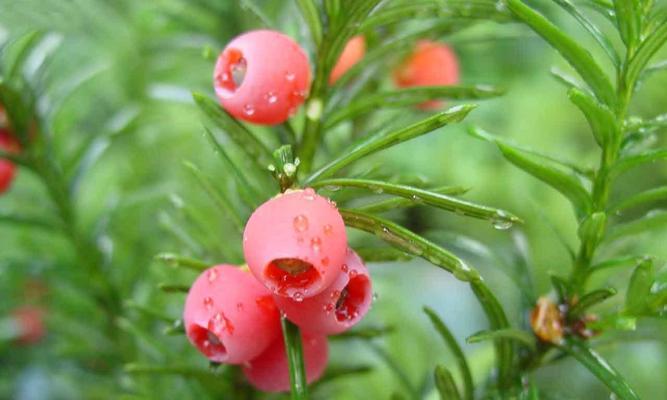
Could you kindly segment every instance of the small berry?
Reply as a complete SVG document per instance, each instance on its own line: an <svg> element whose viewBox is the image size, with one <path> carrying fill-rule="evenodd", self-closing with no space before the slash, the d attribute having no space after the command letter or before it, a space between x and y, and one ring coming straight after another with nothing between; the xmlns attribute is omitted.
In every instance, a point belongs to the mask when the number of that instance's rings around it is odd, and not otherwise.
<svg viewBox="0 0 667 400"><path fill-rule="evenodd" d="M288 298L275 296L276 304L289 319L307 332L321 334L335 334L345 331L360 321L369 310L373 297L370 277L367 269L358 255L350 250L344 264L339 269L338 278L324 291L316 296L305 299L300 303Z"/></svg>
<svg viewBox="0 0 667 400"><path fill-rule="evenodd" d="M279 335L280 330L279 313L269 292L248 273L230 265L219 265L204 271L193 284L186 298L183 318L187 336L191 343L211 361L235 364L246 362L262 353Z"/></svg>
<svg viewBox="0 0 667 400"><path fill-rule="evenodd" d="M17 309L12 312L12 316L18 330L17 335L18 343L23 344L32 344L38 342L45 334L45 329L43 319L44 314L42 309L34 306L26 306Z"/></svg>
<svg viewBox="0 0 667 400"><path fill-rule="evenodd" d="M259 124L275 125L286 121L291 115L305 100L310 83L310 68L307 55L291 38L279 32L267 30L257 30L245 33L232 40L221 53L216 64L214 74L214 87L222 106L236 118Z"/></svg>
<svg viewBox="0 0 667 400"><path fill-rule="evenodd" d="M425 86L441 86L454 85L459 82L459 68L457 56L451 48L445 44L429 41L420 41L413 52L394 72L394 80L397 86L403 88ZM441 101L429 101L420 105L420 108L427 109L436 109L443 105Z"/></svg>
<svg viewBox="0 0 667 400"><path fill-rule="evenodd" d="M0 194L5 192L10 188L16 173L16 166L10 161L0 158ZM19 149L18 143L9 131L3 128L0 128L0 149L10 153L17 153Z"/></svg>
<svg viewBox="0 0 667 400"><path fill-rule="evenodd" d="M264 353L244 365L243 372L247 380L257 389L266 392L284 392L290 390L289 368L285 350L284 339L281 337L272 343ZM309 384L319 379L325 370L328 359L328 344L325 336L319 335L302 334L302 345L306 374L306 380Z"/></svg>
<svg viewBox="0 0 667 400"><path fill-rule="evenodd" d="M333 84L351 68L364 57L366 49L366 45L364 37L365 36L359 35L353 37L348 41L339 58L330 75L329 84Z"/></svg>
<svg viewBox="0 0 667 400"><path fill-rule="evenodd" d="M310 189L291 191L277 196L262 204L251 216L245 228L243 245L245 258L250 269L260 282L275 294L299 300L314 296L326 289L337 277L337 273L346 256L347 240L343 219L337 209L325 198L316 194L314 190Z"/></svg>

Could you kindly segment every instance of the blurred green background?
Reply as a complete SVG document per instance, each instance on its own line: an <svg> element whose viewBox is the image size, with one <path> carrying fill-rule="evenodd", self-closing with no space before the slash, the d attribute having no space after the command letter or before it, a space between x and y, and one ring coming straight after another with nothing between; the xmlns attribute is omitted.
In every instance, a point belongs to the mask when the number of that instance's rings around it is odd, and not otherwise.
<svg viewBox="0 0 667 400"><path fill-rule="evenodd" d="M240 237L183 167L183 160L194 161L225 190L235 191L229 172L224 170L204 137L199 113L191 101L191 90L212 94L211 76L214 60L204 54L221 50L229 39L246 30L266 26L251 9L259 10L272 27L287 32L312 51L305 24L291 1L273 0L0 0L0 43L10 42L32 29L47 31L23 73L42 94L38 105L46 116L58 159L65 164L80 145L90 139L96 146L77 185L76 202L83 230L91 235L107 259L107 271L123 300L146 305L176 319L180 317L184 294L167 294L157 288L159 282L189 285L196 275L154 261L155 254L166 251L189 255L211 262L240 262ZM525 326L526 315L516 277L540 296L550 290L548 272L567 273L570 263L565 246L576 246L576 222L569 204L556 192L505 162L493 146L466 135L466 123L473 123L526 146L592 167L599 156L583 116L568 100L563 86L549 74L550 67L569 68L559 56L523 26L482 21L443 37L459 54L463 83L495 84L507 89L506 96L482 102L467 121L376 155L364 165L378 165L389 174L407 171L441 185L460 185L472 188L466 198L512 211L527 222L508 231L495 230L490 224L423 207L391 216L457 253L479 269L506 308L513 326ZM162 334L167 324L128 306L116 322L121 332L113 341L105 334L102 314L81 289L89 278L80 269L68 243L56 235L33 229L0 224L0 316L26 303L25 284L43 281L49 291L39 302L47 314L47 336L38 344L24 347L5 342L0 349L0 399L61 399L152 398L227 398L221 375L207 374L208 363L181 337ZM377 298L364 326L394 325L393 333L370 343L357 340L331 341L331 366L372 365L372 372L335 380L315 389L313 399L385 399L404 386L376 349L384 350L412 384L435 400L430 374L436 364L456 365L421 310L424 304L436 309L460 340L486 327L484 316L467 286L421 260L371 265ZM610 333L597 339L596 348L614 364L645 400L667 397L667 322L641 319L635 332ZM572 360L565 359L535 373L536 383L554 398L607 399L610 392ZM10 193L0 197L0 213L48 215L51 207L39 182L23 170ZM630 112L651 117L664 112L667 101L667 74L661 73L645 82ZM667 180L665 164L654 164L622 178L614 193L632 193ZM620 249L667 258L667 226L650 234L638 235ZM493 364L491 344L465 345L476 382L483 384ZM586 46L593 43L571 18L545 1L532 2ZM390 110L376 113L371 124L424 117L418 111ZM129 373L122 368L127 363L172 367L186 374ZM376 86L391 87L390 69L401 57L397 54L378 66ZM599 281L624 289L629 272L597 277ZM349 126L331 134L330 147L336 149ZM263 128L257 130L267 143L275 143L275 132ZM608 301L597 311L621 307L621 297ZM423 22L406 20L396 30L411 30ZM637 210L618 219L637 217L648 210ZM517 272L519 264L526 264L532 274ZM351 232L351 236L363 243L365 236Z"/></svg>

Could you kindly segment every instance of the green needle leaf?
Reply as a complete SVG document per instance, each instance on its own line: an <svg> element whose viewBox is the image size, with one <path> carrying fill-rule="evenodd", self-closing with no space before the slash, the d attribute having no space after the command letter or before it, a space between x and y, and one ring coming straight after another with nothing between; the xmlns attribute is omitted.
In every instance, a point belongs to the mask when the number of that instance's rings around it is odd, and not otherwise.
<svg viewBox="0 0 667 400"><path fill-rule="evenodd" d="M281 317L281 324L287 359L288 360L291 392L291 400L306 400L308 397L307 391L306 374L303 357L303 353L301 336L299 328L284 317Z"/></svg>
<svg viewBox="0 0 667 400"><path fill-rule="evenodd" d="M553 0L577 20L582 27L594 38L606 53L615 66L620 66L620 58L613 45L609 39L582 13L579 10L571 1L567 0Z"/></svg>
<svg viewBox="0 0 667 400"><path fill-rule="evenodd" d="M618 292L612 288L605 288L592 291L582 296L580 300L571 308L568 314L571 318L575 319L578 317L583 315L587 309L595 305L600 303L613 296Z"/></svg>
<svg viewBox="0 0 667 400"><path fill-rule="evenodd" d="M573 357L583 365L622 400L639 400L639 397L619 373L605 360L596 352L582 343L575 341L569 341L559 347L565 352Z"/></svg>
<svg viewBox="0 0 667 400"><path fill-rule="evenodd" d="M491 340L495 340L499 338L507 339L519 342L532 350L536 350L536 342L534 334L522 330L509 328L508 329L494 330L486 330L478 332L466 338L466 342L470 344Z"/></svg>
<svg viewBox="0 0 667 400"><path fill-rule="evenodd" d="M606 106L600 103L590 95L578 89L574 88L567 93L570 99L582 112L590 125L592 132L597 143L604 148L617 136L619 130L614 113Z"/></svg>
<svg viewBox="0 0 667 400"><path fill-rule="evenodd" d="M617 213L630 208L667 199L667 186L662 186L662 187L651 189L645 191L629 197L611 206L609 210L609 214Z"/></svg>
<svg viewBox="0 0 667 400"><path fill-rule="evenodd" d="M456 106L409 126L387 134L382 133L366 138L316 171L309 177L305 180L304 185L311 184L317 180L323 179L331 176L341 169L358 160L364 157L374 153L426 134L451 123L456 123L461 121L477 106L471 105Z"/></svg>
<svg viewBox="0 0 667 400"><path fill-rule="evenodd" d="M609 241L616 240L623 237L642 234L650 230L665 228L667 225L667 211L652 211L642 218L623 224L617 226L610 230L605 239Z"/></svg>
<svg viewBox="0 0 667 400"><path fill-rule="evenodd" d="M614 0L615 11L617 23L622 39L631 54L640 39L642 14L641 7L639 0Z"/></svg>
<svg viewBox="0 0 667 400"><path fill-rule="evenodd" d="M321 180L312 184L313 187L354 187L364 189L375 192L380 192L395 195L418 202L422 202L428 205L446 210L462 215L491 221L497 226L501 226L505 227L521 221L519 218L505 211L475 204L449 196L405 185L393 184L380 181L360 179L342 179L333 179Z"/></svg>
<svg viewBox="0 0 667 400"><path fill-rule="evenodd" d="M658 161L667 160L667 149L659 149L621 158L613 167L610 172L610 176L616 177L633 168Z"/></svg>
<svg viewBox="0 0 667 400"><path fill-rule="evenodd" d="M297 0L296 2L304 19L309 27L313 42L316 48L319 47L322 39L322 27L317 6L313 0Z"/></svg>
<svg viewBox="0 0 667 400"><path fill-rule="evenodd" d="M189 286L185 285L174 284L162 283L158 283L158 288L163 291L167 293L188 293L190 288Z"/></svg>
<svg viewBox="0 0 667 400"><path fill-rule="evenodd" d="M218 128L225 132L233 142L235 142L240 149L246 153L248 157L256 163L258 169L263 170L272 162L272 155L268 148L253 135L249 130L221 108L217 103L203 94L194 92L192 95L195 102L203 114Z"/></svg>
<svg viewBox="0 0 667 400"><path fill-rule="evenodd" d="M410 88L367 95L336 111L331 115L326 118L325 128L329 129L340 123L383 108L401 108L420 104L430 100L445 99L463 100L482 99L497 97L505 92L492 86L480 85L474 86L442 86L420 87Z"/></svg>
<svg viewBox="0 0 667 400"><path fill-rule="evenodd" d="M635 53L628 66L626 77L626 82L635 83L644 69L651 59L657 52L667 41L667 13L659 17L660 19L657 24L657 28L647 36L645 40L639 45Z"/></svg>
<svg viewBox="0 0 667 400"><path fill-rule="evenodd" d="M628 312L634 314L641 314L646 308L655 278L653 259L645 259L636 267L630 279L630 281L626 295L626 303L625 307Z"/></svg>
<svg viewBox="0 0 667 400"><path fill-rule="evenodd" d="M418 200L402 198L398 197L399 198L392 198L371 203L357 207L355 207L355 210L371 213L381 213L398 209L417 206L421 204ZM430 192L440 194L453 196L464 194L470 190L468 188L456 186L444 186L436 188L429 189Z"/></svg>
<svg viewBox="0 0 667 400"><path fill-rule="evenodd" d="M446 325L435 312L435 311L428 307L424 307L423 309L433 325L443 339L457 361L458 367L463 378L465 399L470 400L474 399L474 386L472 378L472 375L463 351L453 335ZM453 389L456 389L455 384Z"/></svg>
<svg viewBox="0 0 667 400"><path fill-rule="evenodd" d="M451 373L447 368L441 365L437 365L434 371L434 379L436 388L438 391L441 400L460 400L461 398Z"/></svg>
<svg viewBox="0 0 667 400"><path fill-rule="evenodd" d="M211 179L207 176L195 165L189 162L185 162L184 165L193 175L202 188L206 191L209 196L213 201L224 213L224 215L228 216L239 232L243 232L244 228L244 219L238 212L232 201L228 197L226 193L218 189Z"/></svg>
<svg viewBox="0 0 667 400"><path fill-rule="evenodd" d="M201 272L207 269L211 266L210 264L202 261L187 257L181 256L171 253L161 253L157 255L156 254L155 259L168 265L174 267L178 267L193 270L197 272Z"/></svg>
<svg viewBox="0 0 667 400"><path fill-rule="evenodd" d="M495 142L505 158L516 166L552 187L568 198L573 205L578 216L587 215L592 208L592 201L588 193L576 178L557 169L541 160L541 162L534 161L527 156L524 151L512 146L496 140ZM472 128L471 133L476 136L484 136L478 128Z"/></svg>
<svg viewBox="0 0 667 400"><path fill-rule="evenodd" d="M355 248L355 251L366 263L373 262L408 261L414 258L409 254L392 247L368 247L366 248Z"/></svg>
<svg viewBox="0 0 667 400"><path fill-rule="evenodd" d="M590 53L573 39L553 24L542 15L526 5L520 0L506 0L508 6L514 14L548 42L569 62L591 88L599 100L605 104L611 107L615 106L616 98L615 91L609 79L602 69L596 62Z"/></svg>

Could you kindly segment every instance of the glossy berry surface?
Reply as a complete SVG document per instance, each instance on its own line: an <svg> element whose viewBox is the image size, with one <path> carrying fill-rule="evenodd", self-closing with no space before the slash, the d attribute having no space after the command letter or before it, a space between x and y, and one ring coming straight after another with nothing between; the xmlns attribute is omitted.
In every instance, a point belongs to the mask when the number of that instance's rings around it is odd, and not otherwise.
<svg viewBox="0 0 667 400"><path fill-rule="evenodd" d="M394 72L394 80L397 86L403 88L425 86L444 86L457 84L459 81L459 66L457 57L452 48L444 44L430 41L419 41L414 50ZM431 109L441 106L442 102L436 101L432 101L422 104L422 108Z"/></svg>
<svg viewBox="0 0 667 400"><path fill-rule="evenodd" d="M261 205L251 216L245 228L243 244L245 258L252 273L274 294L299 300L316 295L324 290L335 281L346 256L347 238L343 220L334 203L324 197L317 195L313 189L290 191L273 198Z"/></svg>
<svg viewBox="0 0 667 400"><path fill-rule="evenodd" d="M255 30L238 36L227 45L218 58L214 73L214 87L221 104L230 114L239 119L258 124L271 125L279 124L285 121L296 112L307 96L311 77L308 57L298 44L289 37L279 32L267 30Z"/></svg>
<svg viewBox="0 0 667 400"><path fill-rule="evenodd" d="M275 297L276 304L288 318L306 332L322 334L334 334L343 332L358 323L369 310L372 300L372 291L371 280L367 269L358 255L350 249L345 261L340 267L340 271L336 280L323 292L315 296L303 299L300 303L289 298Z"/></svg>
<svg viewBox="0 0 667 400"><path fill-rule="evenodd" d="M235 364L246 362L262 353L280 334L279 314L271 295L251 274L231 265L219 265L206 270L196 280L191 287L186 299L183 318L187 336L191 343L211 361Z"/></svg>
<svg viewBox="0 0 667 400"><path fill-rule="evenodd" d="M0 158L0 194L5 192L10 188L16 173L16 166L10 161ZM17 153L19 146L16 140L7 129L0 128L0 149L9 153Z"/></svg>
<svg viewBox="0 0 667 400"><path fill-rule="evenodd" d="M278 340L274 341L268 349L257 358L243 365L243 372L249 383L259 390L266 392L285 392L290 390L289 368L285 352L284 340L281 336ZM307 383L309 384L319 379L325 370L328 359L328 347L327 338L322 335L316 335L302 334L302 345Z"/></svg>
<svg viewBox="0 0 667 400"><path fill-rule="evenodd" d="M363 35L359 35L350 39L346 45L339 58L330 75L329 83L333 84L351 68L364 57L366 50L366 43Z"/></svg>
<svg viewBox="0 0 667 400"><path fill-rule="evenodd" d="M32 344L38 342L45 334L45 329L43 320L44 316L43 310L40 307L26 306L13 311L12 315L18 331L18 342L22 344Z"/></svg>

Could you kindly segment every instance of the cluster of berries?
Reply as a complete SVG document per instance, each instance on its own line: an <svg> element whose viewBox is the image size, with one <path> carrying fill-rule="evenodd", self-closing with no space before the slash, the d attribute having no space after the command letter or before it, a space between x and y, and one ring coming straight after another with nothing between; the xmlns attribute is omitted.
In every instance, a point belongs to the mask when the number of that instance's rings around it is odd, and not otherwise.
<svg viewBox="0 0 667 400"><path fill-rule="evenodd" d="M252 214L245 228L243 240L244 254L249 271L230 265L218 265L203 272L192 285L185 302L184 323L187 335L192 344L209 359L216 362L243 365L243 371L249 382L260 390L273 392L289 390L288 364L280 324L280 313L301 328L307 381L311 382L319 378L323 372L328 358L327 336L345 331L360 321L369 309L372 301L371 280L367 269L358 255L348 247L344 222L334 203L310 188L303 190L289 190L264 203Z"/></svg>
<svg viewBox="0 0 667 400"><path fill-rule="evenodd" d="M4 109L0 104L0 149L8 153L13 154L18 152L20 148L18 142L9 129L9 123ZM4 193L10 188L16 173L16 166L10 161L0 158L0 194Z"/></svg>
<svg viewBox="0 0 667 400"><path fill-rule="evenodd" d="M239 119L257 124L272 125L283 123L297 111L307 97L311 79L309 60L303 49L289 37L281 33L268 30L249 31L235 38L227 45L218 58L214 73L214 84L216 93L222 105L230 114ZM430 41L419 41L412 53L394 70L393 79L397 87L439 86L456 84L459 79L459 69L456 56L451 48L446 45ZM329 83L333 84L353 66L364 57L367 45L363 36L354 36L346 45L329 77ZM427 110L438 108L443 104L437 100L421 104L420 108Z"/></svg>

